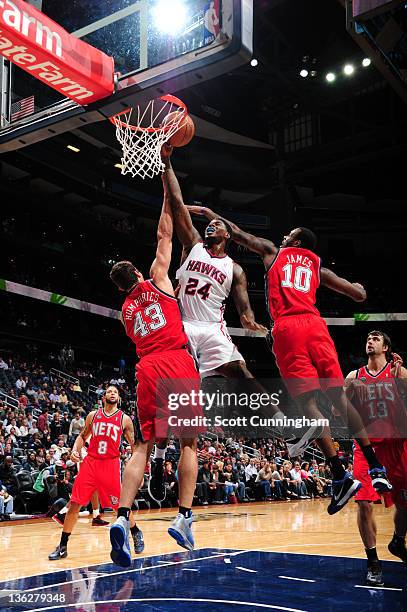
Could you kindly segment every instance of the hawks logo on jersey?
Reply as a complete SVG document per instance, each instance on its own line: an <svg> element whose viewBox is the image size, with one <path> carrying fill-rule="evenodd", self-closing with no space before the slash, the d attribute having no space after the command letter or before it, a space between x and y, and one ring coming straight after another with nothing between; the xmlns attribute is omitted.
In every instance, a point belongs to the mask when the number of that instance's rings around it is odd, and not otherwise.
<svg viewBox="0 0 407 612"><path fill-rule="evenodd" d="M381 371L375 375L371 374L365 365L357 371L357 379L365 384L355 387L356 395L354 402L361 416L369 437L372 442L378 442L386 438L392 438L396 435L397 427L397 412L400 408L400 401L396 384L391 371L392 367L392 363L387 363Z"/></svg>
<svg viewBox="0 0 407 612"><path fill-rule="evenodd" d="M120 443L123 430L122 423L123 412L119 410L109 416L104 412L103 408L99 408L95 415L92 423L91 436L88 449L88 456L99 459L111 459L120 456Z"/></svg>
<svg viewBox="0 0 407 612"><path fill-rule="evenodd" d="M181 305L182 316L184 321L215 322L223 322L224 304L231 290L233 279L233 260L227 255L220 257L213 256L201 243L197 243L191 250L184 263L177 272L180 289L178 297Z"/></svg>
<svg viewBox="0 0 407 612"><path fill-rule="evenodd" d="M275 321L282 316L309 314L320 315L315 305L316 299L316 292L319 286L320 258L313 252L303 248L291 247L285 247L280 249L266 274L266 299L271 319Z"/></svg>

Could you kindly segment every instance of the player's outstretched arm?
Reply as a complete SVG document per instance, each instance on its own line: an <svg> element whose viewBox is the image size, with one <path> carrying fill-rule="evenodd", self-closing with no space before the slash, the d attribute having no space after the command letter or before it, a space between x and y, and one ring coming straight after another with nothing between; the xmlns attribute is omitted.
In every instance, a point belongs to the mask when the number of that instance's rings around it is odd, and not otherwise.
<svg viewBox="0 0 407 612"><path fill-rule="evenodd" d="M170 295L174 295L173 287L168 275L169 268L171 263L173 228L173 219L171 207L169 201L168 195L165 191L162 209L157 230L157 243L156 256L150 268L150 274L151 278L158 287Z"/></svg>
<svg viewBox="0 0 407 612"><path fill-rule="evenodd" d="M162 175L162 179L164 190L164 198L167 197L170 204L174 220L177 236L184 248L189 253L193 246L202 240L201 236L192 223L190 214L184 203L182 194L178 180L172 167L170 158L172 151L172 147L168 145L164 145L161 153L162 159L165 165L165 169Z"/></svg>
<svg viewBox="0 0 407 612"><path fill-rule="evenodd" d="M123 434L125 438L129 445L130 445L132 454L133 454L135 445L135 438L133 421L131 419L128 415L124 415L123 420Z"/></svg>
<svg viewBox="0 0 407 612"><path fill-rule="evenodd" d="M366 292L363 286L358 283L352 283L345 279L338 276L333 272L326 268L321 268L320 273L321 285L322 285L338 293L340 293L349 297L356 302L362 302L366 300Z"/></svg>
<svg viewBox="0 0 407 612"><path fill-rule="evenodd" d="M242 327L254 331L260 331L266 334L267 332L267 328L256 322L253 311L251 307L247 289L247 280L246 275L240 265L234 263L232 293L236 308L239 314Z"/></svg>
<svg viewBox="0 0 407 612"><path fill-rule="evenodd" d="M187 206L188 210L193 214L206 217L208 220L219 219L228 224L232 232L231 238L237 243L260 255L263 259L265 266L268 267L272 262L279 249L271 241L251 234L240 229L237 225L206 207L194 206Z"/></svg>
<svg viewBox="0 0 407 612"><path fill-rule="evenodd" d="M87 440L91 434L92 424L96 411L91 411L86 418L84 427L81 432L77 437L72 448L71 457L74 462L80 462L80 452L84 446Z"/></svg>

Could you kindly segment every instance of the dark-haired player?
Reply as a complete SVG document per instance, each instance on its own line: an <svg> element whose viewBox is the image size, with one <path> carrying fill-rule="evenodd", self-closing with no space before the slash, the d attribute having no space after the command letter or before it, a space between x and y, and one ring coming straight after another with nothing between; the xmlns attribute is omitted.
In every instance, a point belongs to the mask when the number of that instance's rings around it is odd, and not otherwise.
<svg viewBox="0 0 407 612"><path fill-rule="evenodd" d="M110 530L112 548L111 557L114 562L127 568L131 563L128 535L130 509L144 475L144 469L156 438L166 438L167 432L162 436L157 408L160 397L159 382L173 379L174 392L178 387L182 393L199 389L200 379L193 359L187 349L188 340L184 331L178 304L168 273L171 261L173 228L173 219L166 188L164 182L164 200L157 231L158 242L155 259L150 268L150 278L145 281L141 272L130 262L119 262L112 269L110 276L118 288L127 294L122 309L122 320L127 334L134 343L140 360L137 365L137 408L142 440L138 440L133 454L124 471L118 517ZM191 527L193 520L191 509L197 474L196 438L190 429L190 437L181 437L181 455L178 466L179 482L179 512L168 531L180 546L192 551L194 543ZM164 161L169 153L170 147L164 147L162 154Z"/></svg>
<svg viewBox="0 0 407 612"><path fill-rule="evenodd" d="M81 468L74 482L69 508L65 516L60 543L49 556L49 560L56 560L67 557L67 544L77 520L81 506L87 506L95 490L103 507L111 507L117 511L120 494L120 445L122 434L134 449L134 429L132 420L119 409L119 393L117 387L111 385L106 389L103 399L103 407L90 412L87 416L84 428L75 441L71 455L72 461L79 463L81 456L81 451L89 437L91 436L86 457L81 464ZM131 528L136 552L140 553L144 549L144 545L141 531L136 527L133 517L131 517Z"/></svg>
<svg viewBox="0 0 407 612"><path fill-rule="evenodd" d="M343 387L343 377L334 344L327 327L316 306L316 292L320 284L332 290L345 295L357 302L366 300L366 293L362 285L341 278L331 271L320 266L320 259L315 253L316 235L308 228L296 228L283 238L280 248L269 240L255 236L241 230L233 223L226 220L231 229L233 240L261 256L266 270L266 296L270 317L274 323L272 331L273 349L278 367L291 395L310 418L323 419L317 405L315 392L323 387L330 400L342 416L346 419L352 435L356 438L369 465L373 486L380 492L392 490L384 468L378 460L367 436L360 416L347 399ZM332 500L328 508L329 515L338 512L361 487L361 483L346 473L333 444L330 429L326 427L317 442L331 465L334 477ZM213 219L219 217L208 208L188 207L191 212Z"/></svg>
<svg viewBox="0 0 407 612"><path fill-rule="evenodd" d="M407 376L407 369L402 367L397 355L392 354L391 341L388 335L381 331L374 330L368 334L366 342L367 365L349 373L346 379L347 392L361 415L371 442L379 459L386 465L389 477L393 487L392 492L383 494L385 506L396 505L395 522L395 533L389 547L390 552L407 562L407 552L405 541L407 526L407 441L404 437L406 429L406 414L401 400L398 386ZM383 586L382 568L376 551L376 538L377 528L372 505L381 501L380 496L372 486L369 476L369 467L359 445L355 442L353 475L364 484L362 488L355 496L358 508L358 528L365 548L367 559L367 584L374 586Z"/></svg>

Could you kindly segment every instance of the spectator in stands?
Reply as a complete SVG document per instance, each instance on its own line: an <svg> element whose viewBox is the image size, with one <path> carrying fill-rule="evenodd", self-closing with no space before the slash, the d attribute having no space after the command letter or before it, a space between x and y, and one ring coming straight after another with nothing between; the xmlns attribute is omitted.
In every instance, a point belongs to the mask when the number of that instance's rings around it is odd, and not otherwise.
<svg viewBox="0 0 407 612"><path fill-rule="evenodd" d="M9 368L8 364L3 360L4 359L0 357L0 369L4 370L8 370Z"/></svg>
<svg viewBox="0 0 407 612"><path fill-rule="evenodd" d="M256 477L256 483L261 490L263 499L265 498L266 501L271 501L272 496L271 489L272 475L272 471L269 462L260 462L264 464L259 471Z"/></svg>
<svg viewBox="0 0 407 612"><path fill-rule="evenodd" d="M60 414L59 413L55 413L51 422L50 426L50 430L51 438L53 442L56 442L58 438L62 435L63 425Z"/></svg>
<svg viewBox="0 0 407 612"><path fill-rule="evenodd" d="M13 418L10 423L6 426L5 430L7 435L11 435L10 434L12 428L14 431L14 435L20 435L20 431L17 426L16 420L17 419Z"/></svg>
<svg viewBox="0 0 407 612"><path fill-rule="evenodd" d="M99 384L95 392L98 396L102 396L104 393L104 389L102 384Z"/></svg>
<svg viewBox="0 0 407 612"><path fill-rule="evenodd" d="M313 477L312 473L310 471L310 466L308 462L303 462L301 465L301 477L306 487L307 491L307 495L312 498L313 497L315 498L320 496L318 492L317 484Z"/></svg>
<svg viewBox="0 0 407 612"><path fill-rule="evenodd" d="M43 434L44 430L48 429L48 417L49 419L48 411L46 408L38 418L37 422L37 426L38 430Z"/></svg>
<svg viewBox="0 0 407 612"><path fill-rule="evenodd" d="M250 463L246 466L245 470L246 480L246 484L254 484L256 480L258 472L256 465L255 459L250 459Z"/></svg>
<svg viewBox="0 0 407 612"><path fill-rule="evenodd" d="M285 489L288 496L292 498L293 497L298 498L298 489L297 482L292 478L291 473L292 463L289 461L284 461L283 466L279 470L280 475L282 480L282 484Z"/></svg>
<svg viewBox="0 0 407 612"><path fill-rule="evenodd" d="M29 401L27 395L23 394L19 396L18 402L19 400L19 408L26 409L29 403Z"/></svg>
<svg viewBox="0 0 407 612"><path fill-rule="evenodd" d="M307 494L307 489L302 479L301 472L301 468L300 464L297 460L294 464L294 468L290 470L291 479L296 482L298 495L300 499L309 499L309 496Z"/></svg>
<svg viewBox="0 0 407 612"><path fill-rule="evenodd" d="M60 395L55 386L49 396L49 400L54 404L59 404L60 402Z"/></svg>
<svg viewBox="0 0 407 612"><path fill-rule="evenodd" d="M210 484L212 481L212 475L210 467L210 462L206 459L205 459L202 466L198 471L197 482L196 487L198 499L202 502L202 505L208 505L209 494L210 488Z"/></svg>
<svg viewBox="0 0 407 612"><path fill-rule="evenodd" d="M0 480L7 490L10 495L14 496L17 492L15 476L16 476L17 470L13 462L13 456L7 455L4 460L0 465Z"/></svg>
<svg viewBox="0 0 407 612"><path fill-rule="evenodd" d="M13 514L13 498L0 480L0 515L9 515Z"/></svg>
<svg viewBox="0 0 407 612"><path fill-rule="evenodd" d="M61 389L60 396L60 398L59 403L63 405L61 406L65 406L68 402L68 397L64 389Z"/></svg>
<svg viewBox="0 0 407 612"><path fill-rule="evenodd" d="M17 391L21 392L23 390L26 388L26 382L23 377L24 376L20 376L16 381L15 384Z"/></svg>
<svg viewBox="0 0 407 612"><path fill-rule="evenodd" d="M84 427L85 423L84 419L82 417L79 413L76 413L74 417L71 421L69 429L69 439L70 443L72 443L72 439L76 439L76 438L81 432Z"/></svg>
<svg viewBox="0 0 407 612"><path fill-rule="evenodd" d="M177 504L178 494L178 482L175 474L173 470L172 461L166 461L164 471L164 481L167 494L167 499L173 504Z"/></svg>
<svg viewBox="0 0 407 612"><path fill-rule="evenodd" d="M33 449L35 451L43 447L42 441L41 441L39 433L34 433L29 439L28 443L28 447L29 449Z"/></svg>
<svg viewBox="0 0 407 612"><path fill-rule="evenodd" d="M62 426L62 433L66 442L67 442L69 435L70 425L71 421L70 417L69 412L65 411L63 414L61 422Z"/></svg>
<svg viewBox="0 0 407 612"><path fill-rule="evenodd" d="M212 471L212 481L209 486L213 499L213 503L218 504L223 504L223 483L220 479L219 469L217 465L215 464Z"/></svg>
<svg viewBox="0 0 407 612"><path fill-rule="evenodd" d="M28 455L27 456L27 460L23 465L23 470L27 471L32 472L37 470L36 458L36 454L35 451L29 451Z"/></svg>
<svg viewBox="0 0 407 612"><path fill-rule="evenodd" d="M271 462L270 466L272 473L272 487L273 485L272 492L273 496L277 499L287 499L286 491L283 488L281 476L278 470L276 462Z"/></svg>

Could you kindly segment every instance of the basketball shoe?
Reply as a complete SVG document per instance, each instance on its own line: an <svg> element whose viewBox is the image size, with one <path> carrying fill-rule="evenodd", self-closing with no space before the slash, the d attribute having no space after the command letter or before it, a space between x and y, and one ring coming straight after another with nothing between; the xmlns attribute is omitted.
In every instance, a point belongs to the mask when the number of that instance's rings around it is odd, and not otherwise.
<svg viewBox="0 0 407 612"><path fill-rule="evenodd" d="M110 528L110 540L112 547L110 555L113 562L121 567L126 568L131 566L132 561L129 540L129 528L130 530L129 522L125 517L119 516Z"/></svg>
<svg viewBox="0 0 407 612"><path fill-rule="evenodd" d="M384 466L379 468L374 468L369 470L369 474L372 480L372 484L376 491L380 494L387 492L390 492L393 488L388 479L386 469Z"/></svg>
<svg viewBox="0 0 407 612"><path fill-rule="evenodd" d="M151 471L150 478L148 484L148 491L151 497L158 503L160 503L165 500L166 494L164 479L164 471L163 467L164 463L164 460L160 458L156 458L151 461Z"/></svg>
<svg viewBox="0 0 407 612"><path fill-rule="evenodd" d="M65 514L56 513L51 517L53 521L54 521L61 526L65 525L64 524Z"/></svg>
<svg viewBox="0 0 407 612"><path fill-rule="evenodd" d="M104 520L99 516L92 518L92 526L105 526L109 525L109 522Z"/></svg>
<svg viewBox="0 0 407 612"><path fill-rule="evenodd" d="M64 546L58 545L54 551L48 556L49 560L56 560L60 559L68 557L67 556L67 546Z"/></svg>
<svg viewBox="0 0 407 612"><path fill-rule="evenodd" d="M384 582L383 577L381 565L379 561L375 561L368 563L368 566L366 580L367 585L379 587L380 586L384 586Z"/></svg>
<svg viewBox="0 0 407 612"><path fill-rule="evenodd" d="M328 508L328 513L332 515L340 511L362 486L361 482L353 478L346 472L343 479L338 481L333 481L332 485L333 489L332 498Z"/></svg>
<svg viewBox="0 0 407 612"><path fill-rule="evenodd" d="M131 531L131 533L133 541L135 553L138 554L142 553L144 549L144 541L142 531L138 528L135 532Z"/></svg>
<svg viewBox="0 0 407 612"><path fill-rule="evenodd" d="M407 549L406 544L404 539L395 535L394 534L392 541L389 543L388 548L389 552L403 561L407 567Z"/></svg>
<svg viewBox="0 0 407 612"><path fill-rule="evenodd" d="M169 535L175 539L178 545L190 551L194 550L194 540L191 526L194 519L191 511L191 515L188 518L179 512L168 529Z"/></svg>

